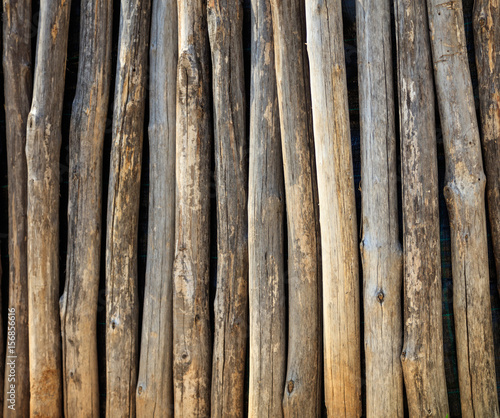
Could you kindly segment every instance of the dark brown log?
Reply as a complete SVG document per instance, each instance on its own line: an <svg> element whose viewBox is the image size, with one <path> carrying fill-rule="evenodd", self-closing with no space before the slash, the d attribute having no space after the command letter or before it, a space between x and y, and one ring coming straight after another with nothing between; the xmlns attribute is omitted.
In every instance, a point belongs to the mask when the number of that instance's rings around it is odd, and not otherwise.
<svg viewBox="0 0 500 418"><path fill-rule="evenodd" d="M150 0L121 0L118 59L113 112L113 135L109 187L106 256L106 415L114 417L135 417L136 409L135 401L138 361L138 310L137 277L137 236L145 102L150 14Z"/></svg>
<svg viewBox="0 0 500 418"><path fill-rule="evenodd" d="M8 375L14 371L13 367L6 367L5 385L3 388L5 399L9 398L8 392L11 384L15 384L15 402L5 402L3 410L3 417L19 416L24 417L29 415L30 406L29 383L28 311L27 232L27 165L25 152L27 120L32 98L31 21L31 0L10 1L6 0L3 4L3 61L7 153L8 163L9 235L9 292L8 309L14 312L15 344L10 346L7 355L15 356L15 377L9 382Z"/></svg>
<svg viewBox="0 0 500 418"><path fill-rule="evenodd" d="M30 413L31 417L62 417L61 344L59 306L59 163L61 140L61 125L70 6L71 1L42 0L40 4L40 17L38 31L33 99L27 125L26 153L28 176L28 286L30 388L31 394Z"/></svg>
<svg viewBox="0 0 500 418"><path fill-rule="evenodd" d="M212 79L214 110L217 218L217 288L214 306L215 316L215 324L212 371L211 417L242 417L244 413L245 378L246 345L248 338L248 227L247 218L248 168L248 147L245 119L244 67L242 39L243 9L241 1L209 0L208 5L207 17L212 60Z"/></svg>
<svg viewBox="0 0 500 418"><path fill-rule="evenodd" d="M395 4L397 50L402 174L404 274L404 342L401 357L410 417L428 416L445 417L449 413L444 365L442 322L441 262L440 251L437 156L435 120L435 106L430 49L425 0L396 0Z"/></svg>
<svg viewBox="0 0 500 418"><path fill-rule="evenodd" d="M203 0L178 0L179 46L179 56L177 78L176 137L176 245L173 271L174 279L173 307L174 311L174 357L173 362L175 415L179 417L208 417L210 413L212 346L210 326L209 299L209 212L210 206L209 191L212 131L210 99L210 62L207 27L206 6Z"/></svg>
<svg viewBox="0 0 500 418"><path fill-rule="evenodd" d="M85 0L81 5L79 66L77 87L72 109L70 133L69 195L68 210L68 248L65 290L60 300L63 366L64 411L65 417L99 417L99 392L96 325L100 270L101 226L102 154L110 84L112 26L112 0L103 1Z"/></svg>
<svg viewBox="0 0 500 418"><path fill-rule="evenodd" d="M248 414L249 418L279 418L283 416L282 402L286 368L286 329L284 257L284 195L283 172L279 119L270 0L252 0L251 20L252 24L251 58L249 187L248 207L249 249L250 364Z"/></svg>

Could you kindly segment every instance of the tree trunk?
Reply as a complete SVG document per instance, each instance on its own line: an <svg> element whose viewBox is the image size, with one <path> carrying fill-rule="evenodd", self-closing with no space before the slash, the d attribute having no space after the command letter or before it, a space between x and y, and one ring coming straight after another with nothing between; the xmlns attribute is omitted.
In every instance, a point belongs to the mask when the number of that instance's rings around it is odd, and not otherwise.
<svg viewBox="0 0 500 418"><path fill-rule="evenodd" d="M214 109L217 215L217 287L214 307L215 325L212 370L211 417L242 417L244 413L246 342L248 338L248 228L247 222L248 148L245 115L244 69L242 40L243 8L240 1L212 0L208 2L207 20L212 60L212 78Z"/></svg>
<svg viewBox="0 0 500 418"><path fill-rule="evenodd" d="M210 203L209 192L212 132L210 94L210 63L205 2L201 0L178 0L179 33L179 56L177 77L176 138L176 242L175 257L173 269L174 283L173 307L174 311L173 362L175 416L180 417L208 417L210 412L212 344L211 339L209 303L209 219Z"/></svg>
<svg viewBox="0 0 500 418"><path fill-rule="evenodd" d="M368 417L403 417L403 377L400 357L402 346L401 291L402 283L402 250L399 241L395 121L391 50L390 1L369 0L365 2L358 0L356 7L357 15L358 68L360 104L362 197L362 241L360 245L363 269L364 317L364 332L366 375L366 411Z"/></svg>
<svg viewBox="0 0 500 418"><path fill-rule="evenodd" d="M445 417L449 414L444 366L442 322L442 300L437 161L434 95L425 0L396 0L395 6L398 72L402 176L404 273L404 343L401 357L410 417L428 416Z"/></svg>
<svg viewBox="0 0 500 418"><path fill-rule="evenodd" d="M101 203L102 181L102 152L108 105L111 63L112 1L97 2L89 0L82 3L80 27L80 51L78 81L72 109L70 132L70 154L68 220L68 248L65 290L60 300L63 365L64 413L66 417L76 416L99 417L99 390L96 323L100 273Z"/></svg>
<svg viewBox="0 0 500 418"><path fill-rule="evenodd" d="M450 218L452 254L453 297L460 395L463 417L483 416L496 417L500 415L497 395L489 284L488 257L484 193L486 180L483 170L480 142L467 55L462 7L460 2L443 3L433 0L428 0L428 13L437 93L446 159L446 184L444 191Z"/></svg>
<svg viewBox="0 0 500 418"><path fill-rule="evenodd" d="M323 296L325 400L328 414L337 417L361 416L360 309L356 213L346 81L341 6L340 0L306 0L307 41L311 75L311 90L321 223L323 282Z"/></svg>
<svg viewBox="0 0 500 418"><path fill-rule="evenodd" d="M271 0L280 121L282 137L282 148L287 205L289 304L288 361L283 403L284 415L288 417L314 417L321 413L320 401L321 327L321 302L318 297L320 282L318 271L319 258L317 225L319 220L316 216L317 198L315 194L316 183L309 83L309 75L305 39L305 12L303 0L291 0L287 2L279 0Z"/></svg>
<svg viewBox="0 0 500 418"><path fill-rule="evenodd" d="M29 322L30 411L31 417L62 417L61 346L60 323L58 302L59 294L59 166L61 139L61 125L70 6L70 0L62 1L42 0L40 4L40 17L38 31L33 98L27 124L26 153L28 177L28 300Z"/></svg>
<svg viewBox="0 0 500 418"><path fill-rule="evenodd" d="M27 230L27 165L25 153L27 122L32 97L31 20L31 0L17 1L5 0L3 4L3 59L5 106L6 135L8 166L9 232L9 293L8 309L13 311L15 338L14 344L8 344L7 353L15 363L6 358L4 396L6 401L3 410L3 417L19 416L24 417L29 415L30 404L29 383L28 311ZM11 384L15 384L15 399L8 394L11 389Z"/></svg>
<svg viewBox="0 0 500 418"><path fill-rule="evenodd" d="M248 414L249 418L279 418L283 416L282 403L286 369L286 350L285 285L283 244L284 234L284 195L283 172L279 119L270 0L253 0L251 14L252 24L251 59L249 188L248 214L249 236L249 294L250 316L250 364Z"/></svg>
<svg viewBox="0 0 500 418"><path fill-rule="evenodd" d="M10 359L5 357L5 352L4 350L6 346L4 345L3 320L1 313L0 315L0 387L4 388L4 377L5 377L10 389L10 385L8 373L4 376L5 370L5 360L9 361ZM7 325L7 342L14 341L15 343L15 319L13 322L9 311L8 310ZM0 393L0 411L3 411L4 407L4 393L2 390ZM0 283L2 283L3 273L2 267L0 262ZM2 309L1 298L0 298L0 313ZM9 397L8 389L6 392L7 398ZM0 252L0 259L1 261L1 250ZM14 327L11 325L14 324Z"/></svg>
<svg viewBox="0 0 500 418"><path fill-rule="evenodd" d="M106 415L116 417L136 417L135 395L137 375L138 337L137 251L137 238L144 117L150 16L150 0L121 0L118 59L113 112L113 139L112 143L107 222L106 271L106 384Z"/></svg>
<svg viewBox="0 0 500 418"><path fill-rule="evenodd" d="M500 0L476 0L474 4L474 16L473 21L475 41L475 48L479 85L479 98L481 111L483 154L487 180L486 185L491 232L497 276L497 285L500 293L500 59L498 55L500 51Z"/></svg>
<svg viewBox="0 0 500 418"><path fill-rule="evenodd" d="M172 273L174 255L175 223L175 125L177 52L177 2L173 0L165 1L153 0L152 12L150 58L150 84L149 143L150 149L148 243L148 253L143 314L140 364L136 396L137 402L137 416L142 417L173 417L174 410L172 363L173 312L172 303L173 282Z"/></svg>

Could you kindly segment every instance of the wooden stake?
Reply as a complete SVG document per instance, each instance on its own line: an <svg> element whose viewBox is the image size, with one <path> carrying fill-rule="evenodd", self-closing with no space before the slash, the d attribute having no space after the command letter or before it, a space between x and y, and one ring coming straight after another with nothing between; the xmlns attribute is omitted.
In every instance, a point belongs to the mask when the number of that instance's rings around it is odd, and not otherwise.
<svg viewBox="0 0 500 418"><path fill-rule="evenodd" d="M121 0L118 59L113 112L113 140L112 145L107 220L106 273L106 415L116 417L135 417L136 410L135 399L138 359L138 310L137 279L137 239L142 151L150 14L150 0Z"/></svg>
<svg viewBox="0 0 500 418"><path fill-rule="evenodd" d="M402 346L401 291L402 283L402 250L399 240L397 190L396 143L391 48L390 1L369 0L364 2L358 0L356 5L357 19L358 70L360 101L362 200L362 231L361 254L363 267L364 331L366 374L366 412L368 417L403 417L403 377L400 357Z"/></svg>
<svg viewBox="0 0 500 418"><path fill-rule="evenodd" d="M30 394L30 417L62 417L61 346L61 333L58 302L59 292L59 163L61 140L61 125L70 6L71 1L42 0L40 4L40 17L38 30L33 99L27 123L26 153L28 177L28 291Z"/></svg>
<svg viewBox="0 0 500 418"><path fill-rule="evenodd" d="M249 418L279 418L283 416L282 403L286 369L286 329L284 257L283 251L284 230L284 195L283 172L279 119L270 0L253 0L251 12L252 29L251 52L250 127L250 155L248 212L249 234L249 292L250 314L250 364L248 414Z"/></svg>
<svg viewBox="0 0 500 418"><path fill-rule="evenodd" d="M209 51L205 2L201 0L178 0L179 56L177 77L176 140L176 245L173 271L174 279L173 307L174 311L174 347L173 362L175 417L205 417L210 415L210 393L212 350L209 305L209 213L210 205L209 192L212 133L210 95Z"/></svg>
<svg viewBox="0 0 500 418"><path fill-rule="evenodd" d="M483 416L496 417L500 415L497 395L489 284L488 257L484 193L486 180L483 169L479 135L471 81L468 64L462 7L460 2L443 3L433 0L427 0L436 87L445 150L446 166L446 183L444 193L450 218L452 254L453 300L461 406L463 416Z"/></svg>
<svg viewBox="0 0 500 418"><path fill-rule="evenodd" d="M172 364L173 344L173 315L172 300L173 284L172 271L174 255L175 221L175 126L177 51L177 0L162 1L153 0L150 54L150 77L149 144L150 148L148 244L140 361L137 391L137 417L174 417L174 409Z"/></svg>
<svg viewBox="0 0 500 418"><path fill-rule="evenodd" d="M404 343L401 357L410 417L427 416L445 417L449 414L444 366L442 320L442 299L438 193L438 183L434 96L428 28L424 0L398 0L394 4L395 10L397 50L402 174L404 272Z"/></svg>

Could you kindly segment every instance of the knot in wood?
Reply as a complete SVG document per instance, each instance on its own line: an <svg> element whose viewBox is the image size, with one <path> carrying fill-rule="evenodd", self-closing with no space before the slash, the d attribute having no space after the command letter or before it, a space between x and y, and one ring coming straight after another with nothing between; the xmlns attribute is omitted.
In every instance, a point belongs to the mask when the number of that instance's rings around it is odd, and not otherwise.
<svg viewBox="0 0 500 418"><path fill-rule="evenodd" d="M288 392L291 393L292 393L292 392L294 389L294 381L292 380L291 379L288 383Z"/></svg>
<svg viewBox="0 0 500 418"><path fill-rule="evenodd" d="M141 395L143 391L142 385L139 385L138 388L138 394Z"/></svg>
<svg viewBox="0 0 500 418"><path fill-rule="evenodd" d="M379 291L377 295L377 296L379 303L381 303L382 304L384 300L384 293L381 291Z"/></svg>
<svg viewBox="0 0 500 418"><path fill-rule="evenodd" d="M483 17L482 16L479 20L479 23L480 27L484 27L486 23L486 19Z"/></svg>

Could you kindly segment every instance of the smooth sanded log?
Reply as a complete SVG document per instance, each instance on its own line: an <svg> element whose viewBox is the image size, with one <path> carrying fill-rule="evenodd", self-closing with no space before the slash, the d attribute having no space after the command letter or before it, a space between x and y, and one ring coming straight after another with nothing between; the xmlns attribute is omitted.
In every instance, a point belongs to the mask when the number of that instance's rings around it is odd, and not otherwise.
<svg viewBox="0 0 500 418"><path fill-rule="evenodd" d="M151 38L150 46L149 135L150 158L149 185L148 252L142 326L141 350L136 398L137 417L172 417L174 412L172 359L173 349L173 315L172 300L173 284L172 273L175 245L175 134L177 51L177 2L173 0L154 0L152 7Z"/></svg>
<svg viewBox="0 0 500 418"><path fill-rule="evenodd" d="M107 218L106 275L106 416L119 417L135 417L136 409L135 405L138 361L138 316L137 271L137 238L143 134L147 70L150 12L150 0L121 0L118 56L113 115L113 130Z"/></svg>
<svg viewBox="0 0 500 418"><path fill-rule="evenodd" d="M241 1L212 0L208 1L207 19L212 61L212 79L214 111L217 224L217 286L214 307L215 325L212 370L211 417L240 417L244 416L245 374L246 347L248 338L248 234L247 211L248 173L248 146L245 122L245 103L243 49L242 42L243 8Z"/></svg>
<svg viewBox="0 0 500 418"><path fill-rule="evenodd" d="M30 416L35 417L62 417L61 342L59 308L59 166L61 139L61 124L70 6L70 1L42 0L40 4L40 14L38 30L33 98L27 124L26 153L28 177L28 296L29 330L30 406Z"/></svg>
<svg viewBox="0 0 500 418"><path fill-rule="evenodd" d="M63 384L64 392L64 413L66 417L72 416L99 417L99 389L96 326L100 268L101 230L102 155L109 96L111 60L112 18L112 1L100 1L88 0L81 3L79 70L75 98L73 102L70 131L69 195L68 210L68 248L65 290L60 300L61 316Z"/></svg>
<svg viewBox="0 0 500 418"><path fill-rule="evenodd" d="M212 348L209 305L209 222L210 200L209 194L212 133L210 83L210 63L205 2L201 0L178 0L178 11L179 35L178 39L179 55L177 78L176 137L176 206L175 257L173 269L174 285L173 306L174 312L173 351L174 401L176 417L208 417L210 412Z"/></svg>
<svg viewBox="0 0 500 418"><path fill-rule="evenodd" d="M317 199L311 107L309 84L309 74L305 38L305 9L303 0L271 0L274 46L283 158L287 213L288 249L288 287L289 305L288 328L288 359L283 404L284 416L289 417L314 417L320 415L321 383L320 372L321 356L321 302L319 298L320 277L318 267L320 257L318 249L318 219L316 215Z"/></svg>
<svg viewBox="0 0 500 418"><path fill-rule="evenodd" d="M15 346L10 345L8 355L16 356L15 367L6 366L7 375L15 370L15 380L9 383L6 375L7 384L2 389L6 400L9 396L5 393L10 390L10 384L15 384L15 409L8 408L8 403L4 404L3 417L19 416L24 417L29 415L30 400L29 393L28 306L27 239L27 166L25 150L26 144L27 120L32 98L31 18L31 0L4 0L3 5L3 63L8 177L9 243L9 277L8 308L15 311Z"/></svg>
<svg viewBox="0 0 500 418"><path fill-rule="evenodd" d="M468 64L462 7L461 2L455 1L444 3L434 0L427 0L436 88L445 150L446 169L444 194L450 219L453 281L453 300L460 394L463 417L485 416L496 417L500 415L497 395L490 297L485 202L484 194L486 180L483 170L480 141L470 74Z"/></svg>
<svg viewBox="0 0 500 418"><path fill-rule="evenodd" d="M485 169L487 178L486 187L492 240L494 256L496 266L497 278L500 278L500 59L499 55L500 51L500 0L475 0L473 21L476 59L479 85L479 98L481 114L481 122L483 153ZM497 285L500 292L500 279L497 279Z"/></svg>
<svg viewBox="0 0 500 418"><path fill-rule="evenodd" d="M361 416L362 411L361 396L360 317L358 252L356 214L345 67L341 0L306 0L307 44L310 66L311 91L315 149L316 153L320 214L323 284L324 365L325 399L328 414L337 417Z"/></svg>
<svg viewBox="0 0 500 418"><path fill-rule="evenodd" d="M395 118L391 49L390 0L358 0L356 6L357 16L358 76L359 80L361 140L362 228L361 254L363 270L364 328L365 362L366 366L366 412L368 417L403 417L403 377L400 357L402 346L401 290L402 286L402 249L399 242Z"/></svg>
<svg viewBox="0 0 500 418"><path fill-rule="evenodd" d="M425 0L398 0L394 2L396 27L400 124L403 220L404 278L404 343L401 357L410 417L430 416L445 417L449 414L444 366L442 322L442 298L438 190L437 154L435 120L435 102Z"/></svg>
<svg viewBox="0 0 500 418"><path fill-rule="evenodd" d="M250 352L248 418L279 418L283 416L282 403L286 369L286 336L284 234L284 195L283 172L279 119L270 0L251 0L251 50L250 135L248 218L249 232L249 274Z"/></svg>

